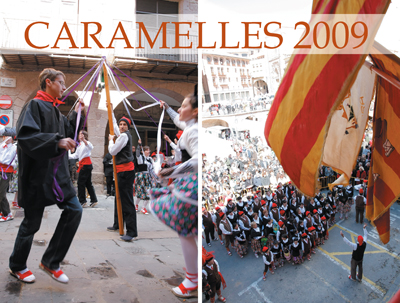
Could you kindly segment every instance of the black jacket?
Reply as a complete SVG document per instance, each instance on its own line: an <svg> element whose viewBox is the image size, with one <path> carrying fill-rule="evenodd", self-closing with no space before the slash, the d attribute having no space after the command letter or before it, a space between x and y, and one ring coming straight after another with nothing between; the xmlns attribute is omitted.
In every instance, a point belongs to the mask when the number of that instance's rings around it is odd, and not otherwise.
<svg viewBox="0 0 400 303"><path fill-rule="evenodd" d="M58 156L66 150L58 149L58 144L61 139L68 137L74 138L77 113L73 112L70 117L70 121L64 116L60 112L51 102L47 102L37 99L33 99L26 104L22 110L16 126L18 145L19 175L18 183L19 187L18 204L25 209L39 208L58 203L53 192L53 172L54 164L51 159ZM64 201L71 199L76 193L70 178L68 158L68 154L66 151L59 164L56 174L56 179L64 195ZM83 116L79 124L83 125Z"/></svg>

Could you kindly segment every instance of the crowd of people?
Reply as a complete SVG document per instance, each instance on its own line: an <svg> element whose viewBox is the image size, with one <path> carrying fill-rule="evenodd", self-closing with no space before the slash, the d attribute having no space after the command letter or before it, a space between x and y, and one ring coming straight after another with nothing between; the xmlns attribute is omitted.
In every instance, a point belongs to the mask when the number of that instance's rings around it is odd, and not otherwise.
<svg viewBox="0 0 400 303"><path fill-rule="evenodd" d="M236 102L233 101L229 103L218 103L210 105L206 104L203 108L203 116L214 116L225 115L236 114L246 112L250 112L263 110L267 110L269 105L272 104L270 100L266 98L261 98L258 100L252 100L252 99L244 101Z"/></svg>
<svg viewBox="0 0 400 303"><path fill-rule="evenodd" d="M24 216L20 226L9 262L10 274L25 283L34 283L36 278L27 266L27 261L35 233L39 230L45 207L56 204L62 211L57 227L41 260L39 267L57 281L63 283L68 283L69 279L59 266L68 251L80 223L83 209L87 204L86 189L90 195L90 207L95 207L98 201L91 179L92 171L91 153L94 147L89 140L88 133L83 129L84 123L83 113L85 105L80 98L68 118L62 115L57 107L66 89L65 82L67 77L61 72L50 68L43 70L39 77L40 89L34 99L28 101L22 111L15 128L7 128L0 126L0 135L4 135L0 155L0 166L2 174L0 180L0 222L11 221L13 217L6 195L8 186L13 193L19 190L18 201L14 201L13 208L23 208ZM112 172L115 167L119 188L120 204L122 208L122 227L119 222L116 197L114 204L114 223L106 230L111 231L127 230L120 239L127 242L136 241L138 234L136 212L141 211L146 215L149 211L162 222L177 232L181 243L186 271L185 280L171 291L177 296L184 298L197 296L197 238L198 154L198 108L197 87L195 93L187 95L177 113L160 99L160 108L165 110L177 127L181 130L175 143L171 143L174 152L172 157L161 157L156 163L150 154L150 148L142 145L140 139L136 148L132 143L132 137L129 130L134 122L124 116L117 121L112 113L115 134L109 135L108 152L103 161L107 183L107 195L114 195ZM72 181L77 181L77 193L74 187ZM18 140L18 146L14 144L14 140Z"/></svg>

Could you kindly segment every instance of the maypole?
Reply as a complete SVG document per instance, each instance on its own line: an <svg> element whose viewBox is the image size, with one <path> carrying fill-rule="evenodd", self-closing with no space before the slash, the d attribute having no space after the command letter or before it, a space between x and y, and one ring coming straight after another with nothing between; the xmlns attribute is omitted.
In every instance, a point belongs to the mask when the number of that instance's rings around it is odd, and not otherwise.
<svg viewBox="0 0 400 303"><path fill-rule="evenodd" d="M116 204L118 217L119 233L121 236L124 235L124 228L123 223L122 208L120 196L119 192L117 174L116 167L115 156L112 156L113 162L113 169L115 184ZM108 115L109 125L110 134L114 136L113 120L112 115L112 111L110 93L108 81L108 76L106 66L104 63L103 67L104 75L104 79L106 94L106 99Z"/></svg>

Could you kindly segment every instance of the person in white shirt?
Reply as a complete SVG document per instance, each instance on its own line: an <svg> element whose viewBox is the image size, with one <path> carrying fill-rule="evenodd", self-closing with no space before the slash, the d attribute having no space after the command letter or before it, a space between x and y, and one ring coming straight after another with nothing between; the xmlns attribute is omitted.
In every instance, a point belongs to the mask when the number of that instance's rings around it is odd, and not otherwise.
<svg viewBox="0 0 400 303"><path fill-rule="evenodd" d="M17 149L13 142L13 137L3 137L3 141L0 147L0 164L1 168L0 189L0 222L8 221L13 219L9 203L6 196L9 183L16 165L16 155Z"/></svg>
<svg viewBox="0 0 400 303"><path fill-rule="evenodd" d="M363 228L364 232L364 236L363 238L360 234L357 239L357 243L350 242L344 235L342 231L340 231L340 235L342 236L345 243L351 247L353 251L352 255L351 264L351 275L348 276L349 279L353 281L357 281L362 282L363 270L363 258L367 243L367 233L368 235L366 228L367 224L364 224ZM356 270L358 266L358 274L356 277Z"/></svg>
<svg viewBox="0 0 400 303"><path fill-rule="evenodd" d="M98 202L93 185L91 180L93 167L90 156L92 151L93 147L92 143L88 141L88 133L83 130L79 132L79 136L78 138L80 142L74 154L71 154L71 151L68 152L69 159L79 159L79 167L77 171L78 175L78 197L79 201L84 208L87 204L86 199L85 187L87 189L91 199L90 203L90 207L94 207Z"/></svg>

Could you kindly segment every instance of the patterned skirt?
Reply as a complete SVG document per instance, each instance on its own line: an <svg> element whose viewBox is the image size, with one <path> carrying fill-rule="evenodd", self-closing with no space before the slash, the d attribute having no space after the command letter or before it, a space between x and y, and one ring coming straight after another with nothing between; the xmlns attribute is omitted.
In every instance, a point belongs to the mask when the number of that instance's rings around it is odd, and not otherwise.
<svg viewBox="0 0 400 303"><path fill-rule="evenodd" d="M149 191L150 199L150 210L159 220L177 232L180 236L196 236L198 233L198 228L197 224L198 220L198 207L197 203L198 191L198 174L188 174L180 179L175 180L169 187L154 188Z"/></svg>
<svg viewBox="0 0 400 303"><path fill-rule="evenodd" d="M18 163L17 166L15 170L14 171L12 179L9 184L9 192L13 193L18 191Z"/></svg>
<svg viewBox="0 0 400 303"><path fill-rule="evenodd" d="M252 239L251 242L251 247L254 253L260 253L261 251L261 247L260 240Z"/></svg>
<svg viewBox="0 0 400 303"><path fill-rule="evenodd" d="M140 172L136 174L135 183L135 193L137 198L143 200L149 200L149 197L148 192L152 186L151 179L149 173Z"/></svg>
<svg viewBox="0 0 400 303"><path fill-rule="evenodd" d="M342 202L339 202L338 205L337 210L340 214L341 212L342 214L343 210L344 207Z"/></svg>
<svg viewBox="0 0 400 303"><path fill-rule="evenodd" d="M244 243L244 245L242 245L238 242L239 241L235 239L234 243L235 249L235 251L239 254L237 255L242 256L247 253L247 247Z"/></svg>
<svg viewBox="0 0 400 303"><path fill-rule="evenodd" d="M346 213L350 212L351 208L351 205L348 201L347 203L343 205L343 213L348 214Z"/></svg>

